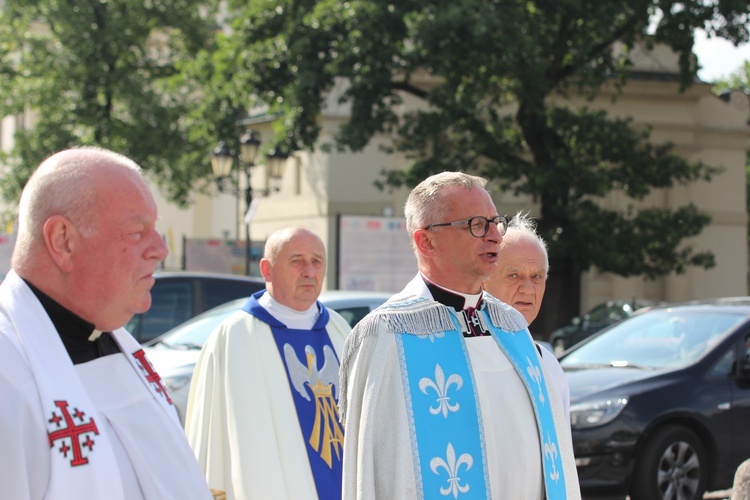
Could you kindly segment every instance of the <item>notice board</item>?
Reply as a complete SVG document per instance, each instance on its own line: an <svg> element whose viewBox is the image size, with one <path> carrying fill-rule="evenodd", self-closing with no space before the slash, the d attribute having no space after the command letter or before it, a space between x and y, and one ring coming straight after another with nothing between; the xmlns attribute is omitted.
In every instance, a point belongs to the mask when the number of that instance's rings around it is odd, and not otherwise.
<svg viewBox="0 0 750 500"><path fill-rule="evenodd" d="M341 215L339 219L338 258L338 288L345 290L366 290L396 292L401 290L417 273L417 261L409 243L405 220L401 217L347 216Z"/></svg>

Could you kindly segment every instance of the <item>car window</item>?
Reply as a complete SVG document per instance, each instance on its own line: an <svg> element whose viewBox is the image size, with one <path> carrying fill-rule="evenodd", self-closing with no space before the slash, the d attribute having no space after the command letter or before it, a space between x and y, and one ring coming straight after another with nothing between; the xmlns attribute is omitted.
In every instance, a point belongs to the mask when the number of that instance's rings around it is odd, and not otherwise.
<svg viewBox="0 0 750 500"><path fill-rule="evenodd" d="M192 300L191 282L187 280L157 281L151 289L152 305L147 314L136 315L125 327L141 342L151 339L167 331L175 325L182 323L193 316L191 298Z"/></svg>
<svg viewBox="0 0 750 500"><path fill-rule="evenodd" d="M727 334L732 328L745 319L743 315L724 313L703 313L655 311L638 316L633 316L573 351L562 359L563 366L587 365L610 365L615 364L619 366L634 365L655 368L685 366L701 357Z"/></svg>
<svg viewBox="0 0 750 500"><path fill-rule="evenodd" d="M732 374L735 360L735 344L728 349L724 354L711 368L707 374L708 379L724 379Z"/></svg>
<svg viewBox="0 0 750 500"><path fill-rule="evenodd" d="M256 283L252 282L234 282L227 280L222 281L216 280L205 280L201 282L203 290L204 302L204 306L203 310L208 310L234 299L249 296L265 287L265 282L260 282Z"/></svg>
<svg viewBox="0 0 750 500"><path fill-rule="evenodd" d="M367 306L363 306L359 307L351 307L333 308L353 327L370 312L370 308Z"/></svg>
<svg viewBox="0 0 750 500"><path fill-rule="evenodd" d="M608 309L607 305L600 305L590 310L586 315L585 313L584 319L591 322L598 323L602 321L606 318Z"/></svg>

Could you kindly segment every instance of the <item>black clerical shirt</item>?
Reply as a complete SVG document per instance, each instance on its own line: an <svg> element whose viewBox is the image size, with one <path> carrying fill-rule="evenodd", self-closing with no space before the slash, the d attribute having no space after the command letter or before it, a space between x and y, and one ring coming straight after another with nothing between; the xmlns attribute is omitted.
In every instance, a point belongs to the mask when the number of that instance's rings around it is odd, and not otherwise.
<svg viewBox="0 0 750 500"><path fill-rule="evenodd" d="M28 282L24 280L44 307L60 337L73 363L78 364L87 362L104 356L121 352L120 347L109 332L104 332L93 340L88 340L95 330L95 326L62 306L56 301Z"/></svg>
<svg viewBox="0 0 750 500"><path fill-rule="evenodd" d="M457 295L430 282L423 278L434 299L438 302L449 307L453 307L456 311L460 311L464 310L465 300L463 296ZM480 309L482 302L481 297L475 308L467 308L467 322L472 332L464 332L464 337L470 337L490 335L490 332L481 330L476 328L470 319L471 316L476 314L476 310ZM535 344L538 351L543 356L542 348L539 344Z"/></svg>
<svg viewBox="0 0 750 500"><path fill-rule="evenodd" d="M481 306L482 302L481 297L475 308L471 307L465 308L465 297L455 294L428 281L424 280L434 299L438 302L449 307L453 308L457 311L465 311L467 323L471 331L469 332L464 332L464 337L471 337L489 335L489 331L483 331L479 325L479 321L471 321L476 317L477 311Z"/></svg>

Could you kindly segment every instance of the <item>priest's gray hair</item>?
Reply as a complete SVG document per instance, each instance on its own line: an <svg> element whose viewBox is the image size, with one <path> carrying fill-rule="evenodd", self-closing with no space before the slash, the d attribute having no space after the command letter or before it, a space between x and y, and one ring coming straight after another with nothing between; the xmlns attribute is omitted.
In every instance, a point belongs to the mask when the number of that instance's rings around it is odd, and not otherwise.
<svg viewBox="0 0 750 500"><path fill-rule="evenodd" d="M500 245L501 252L505 245L524 238L531 240L536 242L543 254L545 259L545 271L549 273L549 266L548 249L546 241L537 233L537 222L530 216L529 212L518 211L509 221L507 230Z"/></svg>
<svg viewBox="0 0 750 500"><path fill-rule="evenodd" d="M406 225L410 240L413 246L413 236L416 231L434 223L451 222L443 220L450 208L443 200L443 193L446 188L457 187L468 190L479 188L484 189L487 183L487 179L461 172L447 171L430 176L419 184L411 191L405 204L404 212L406 220Z"/></svg>
<svg viewBox="0 0 750 500"><path fill-rule="evenodd" d="M43 246L43 226L49 218L56 215L62 215L68 219L86 236L92 234L95 229L96 216L99 211L96 205L99 201L95 195L96 179L101 177L103 168L128 168L140 175L141 168L129 158L109 150L97 147L79 147L58 152L42 162L32 175L24 188L19 204L18 236L14 251L14 261L24 255L31 255L35 247Z"/></svg>

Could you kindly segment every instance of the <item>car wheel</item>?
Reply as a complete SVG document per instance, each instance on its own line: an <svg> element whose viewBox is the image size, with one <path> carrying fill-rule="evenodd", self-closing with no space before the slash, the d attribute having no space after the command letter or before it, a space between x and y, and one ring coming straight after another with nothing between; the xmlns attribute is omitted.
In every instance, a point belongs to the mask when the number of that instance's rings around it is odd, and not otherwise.
<svg viewBox="0 0 750 500"><path fill-rule="evenodd" d="M565 350L565 343L563 339L557 339L556 338L552 344L553 346L553 352L556 357L559 357Z"/></svg>
<svg viewBox="0 0 750 500"><path fill-rule="evenodd" d="M704 447L699 437L691 430L683 426L671 425L657 430L644 445L635 465L630 496L631 500L701 500L707 485L707 476L708 464Z"/></svg>

